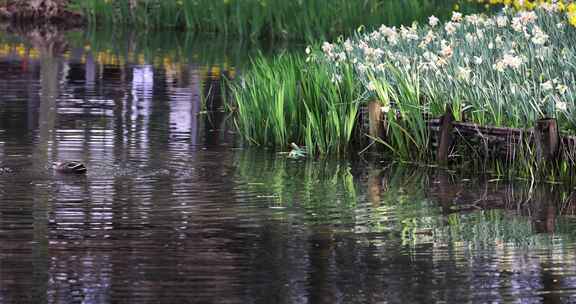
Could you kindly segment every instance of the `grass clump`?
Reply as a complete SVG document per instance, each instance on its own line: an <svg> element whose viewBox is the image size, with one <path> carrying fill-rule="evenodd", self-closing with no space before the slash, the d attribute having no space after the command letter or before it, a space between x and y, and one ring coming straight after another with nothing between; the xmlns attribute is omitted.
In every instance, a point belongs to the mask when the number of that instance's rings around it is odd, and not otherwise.
<svg viewBox="0 0 576 304"><path fill-rule="evenodd" d="M340 75L334 75L329 67L322 65L310 65L299 55L284 54L274 59L259 57L254 60L252 68L243 75L242 79L231 84L231 93L236 113L235 122L243 138L252 144L279 147L284 147L293 142L305 146L307 151L312 154L345 153L352 138L358 114L359 104L363 99L362 85L355 80L353 66L346 64L340 66Z"/></svg>

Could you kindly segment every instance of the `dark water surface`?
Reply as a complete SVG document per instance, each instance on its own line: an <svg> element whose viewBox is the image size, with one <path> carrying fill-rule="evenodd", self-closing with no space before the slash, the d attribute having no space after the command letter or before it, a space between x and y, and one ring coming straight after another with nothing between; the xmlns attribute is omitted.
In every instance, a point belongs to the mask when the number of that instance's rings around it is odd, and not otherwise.
<svg viewBox="0 0 576 304"><path fill-rule="evenodd" d="M419 167L402 167L362 161L294 161L282 154L244 149L235 138L232 124L219 97L222 76L234 77L249 56L244 45L190 41L165 35L113 37L73 33L64 39L45 43L6 36L0 46L0 166L11 170L0 170L0 303L576 303L575 193L568 187L503 182L482 177L465 179L441 170ZM60 159L77 159L86 162L90 172L85 176L55 175L49 164Z"/></svg>

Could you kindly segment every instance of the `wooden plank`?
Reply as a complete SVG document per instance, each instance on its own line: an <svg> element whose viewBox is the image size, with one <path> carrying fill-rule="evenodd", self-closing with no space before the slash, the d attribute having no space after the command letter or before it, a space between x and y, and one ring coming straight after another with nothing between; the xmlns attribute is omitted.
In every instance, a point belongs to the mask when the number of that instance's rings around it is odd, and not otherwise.
<svg viewBox="0 0 576 304"><path fill-rule="evenodd" d="M556 119L544 119L537 122L534 128L525 129L517 128L489 126L466 122L451 121L450 125L454 138L447 136L446 129L450 127L446 123L446 114L439 118L426 120L428 128L434 136L433 144L437 151L437 159L439 163L446 163L448 156L449 143L456 138L461 138L473 146L478 145L480 150L484 146L484 154L499 157L504 157L511 160L516 158L519 153L529 153L536 150L540 159L552 161L561 157L572 165L576 165L576 135L560 135ZM524 149L526 144L531 145L534 149Z"/></svg>
<svg viewBox="0 0 576 304"><path fill-rule="evenodd" d="M516 128L502 127L486 126L473 123L459 122L454 122L452 123L454 131L464 134L476 134L500 136L521 136L530 135L531 130L527 130ZM431 119L427 121L427 125L433 130L438 130L440 126L441 119Z"/></svg>

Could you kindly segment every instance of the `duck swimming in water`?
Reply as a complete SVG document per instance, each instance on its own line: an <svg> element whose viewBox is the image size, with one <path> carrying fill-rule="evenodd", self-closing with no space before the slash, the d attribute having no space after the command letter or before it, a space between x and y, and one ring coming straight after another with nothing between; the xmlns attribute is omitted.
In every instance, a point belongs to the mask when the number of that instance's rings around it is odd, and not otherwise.
<svg viewBox="0 0 576 304"><path fill-rule="evenodd" d="M81 162L77 161L64 161L60 162L56 162L54 166L54 167L57 172L69 174L84 174L88 171L87 170L86 166Z"/></svg>
<svg viewBox="0 0 576 304"><path fill-rule="evenodd" d="M13 173L12 169L5 167L0 167L0 175L6 173Z"/></svg>

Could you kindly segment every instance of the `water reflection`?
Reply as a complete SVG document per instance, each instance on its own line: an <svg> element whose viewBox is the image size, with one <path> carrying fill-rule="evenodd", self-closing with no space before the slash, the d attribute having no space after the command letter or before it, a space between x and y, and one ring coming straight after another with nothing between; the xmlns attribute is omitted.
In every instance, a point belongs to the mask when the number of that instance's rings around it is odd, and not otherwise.
<svg viewBox="0 0 576 304"><path fill-rule="evenodd" d="M319 160L296 161L271 153L239 150L220 98L221 76L234 77L238 65L214 63L214 52L198 53L194 50L158 52L163 60L147 56L134 40L117 49L75 42L72 36L61 53L49 45L15 42L0 44L0 89L5 97L0 100L0 167L10 167L15 173L0 173L0 303L121 303L125 302L208 303L452 303L473 302L570 303L575 301L574 191L565 187L493 180L488 177L457 176L447 171L351 161ZM60 159L82 159L90 167L87 176L68 176L52 173L50 162Z"/></svg>
<svg viewBox="0 0 576 304"><path fill-rule="evenodd" d="M262 187L255 192L274 194L285 208L277 221L288 226L305 227L306 234L295 240L294 228L287 238L280 235L269 239L282 239L282 245L270 246L279 250L273 256L294 256L287 248L297 248L301 242L309 243L308 248L297 254L307 263L292 265L275 273L274 278L280 281L299 266L305 268L306 294L311 302L376 303L386 301L394 303L451 303L474 302L569 303L573 300L575 262L574 258L573 212L568 206L573 205L572 190L545 185L535 186L525 183L505 183L481 177L463 181L462 177L423 168L391 168L383 170L352 164L355 190L350 190L338 164L320 163L297 163L275 160L257 173L246 173L239 164L242 180L248 178L247 187ZM330 193L326 202L316 197L319 193ZM279 263L277 259L270 261L265 265ZM333 200L331 193L341 197ZM245 164L255 163L253 158ZM257 181L267 181L260 186Z"/></svg>

